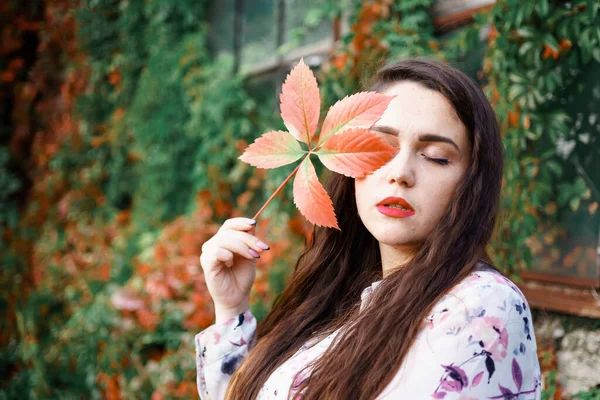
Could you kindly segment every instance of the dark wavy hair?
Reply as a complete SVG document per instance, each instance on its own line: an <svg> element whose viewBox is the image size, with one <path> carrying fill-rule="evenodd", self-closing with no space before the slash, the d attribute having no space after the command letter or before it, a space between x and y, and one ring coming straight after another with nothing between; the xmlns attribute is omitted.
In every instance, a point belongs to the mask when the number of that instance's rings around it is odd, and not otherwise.
<svg viewBox="0 0 600 400"><path fill-rule="evenodd" d="M498 123L491 105L478 85L464 73L444 63L422 59L407 59L384 67L378 71L369 90L383 91L399 81L413 81L442 94L449 100L466 129L472 146L471 163L440 221L422 244L413 259L387 276L363 310L359 310L361 292L375 280L382 278L381 261L378 242L364 226L357 211L353 179L335 173L331 174L325 186L333 201L341 231L316 226L293 271L288 285L275 301L271 311L258 328L256 344L233 375L227 393L229 399L254 399L273 371L295 353L313 335L324 336L343 327L334 344L310 366L312 371L296 390L303 391L303 399L371 399L376 397L393 379L431 309L444 295L472 271L478 260L490 261L485 250L494 228L500 197L504 153Z"/></svg>

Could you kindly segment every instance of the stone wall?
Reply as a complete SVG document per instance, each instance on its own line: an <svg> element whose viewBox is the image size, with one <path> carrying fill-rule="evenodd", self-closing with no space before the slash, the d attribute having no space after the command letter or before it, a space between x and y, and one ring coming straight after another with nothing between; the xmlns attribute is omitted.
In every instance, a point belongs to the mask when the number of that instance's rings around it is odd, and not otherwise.
<svg viewBox="0 0 600 400"><path fill-rule="evenodd" d="M600 319L591 319L549 312L541 310L534 310L534 327L539 349L543 351L553 351L551 364L543 362L542 370L548 373L548 365L552 365L551 369L556 368L558 393L563 392L557 398L561 397L567 399L578 393L600 388ZM581 396L581 398L600 398L600 393L597 397L587 397Z"/></svg>

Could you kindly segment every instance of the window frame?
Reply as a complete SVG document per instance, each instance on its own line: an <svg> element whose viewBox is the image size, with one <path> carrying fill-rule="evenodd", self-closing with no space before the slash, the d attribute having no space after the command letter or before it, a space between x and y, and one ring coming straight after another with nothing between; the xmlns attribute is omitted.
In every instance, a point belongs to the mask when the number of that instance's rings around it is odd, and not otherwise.
<svg viewBox="0 0 600 400"><path fill-rule="evenodd" d="M330 51L338 46L340 37L349 31L347 15L334 19L332 26L332 36L316 42L299 46L290 50L284 54L278 54L262 62L256 63L245 67L242 62L242 56L244 28L244 16L245 10L250 0L234 0L233 37L233 55L234 60L233 71L247 77L259 76L265 74L287 70L301 58L311 58L311 65L319 65L328 55ZM276 14L276 48L280 48L285 43L286 19L286 0L273 0Z"/></svg>

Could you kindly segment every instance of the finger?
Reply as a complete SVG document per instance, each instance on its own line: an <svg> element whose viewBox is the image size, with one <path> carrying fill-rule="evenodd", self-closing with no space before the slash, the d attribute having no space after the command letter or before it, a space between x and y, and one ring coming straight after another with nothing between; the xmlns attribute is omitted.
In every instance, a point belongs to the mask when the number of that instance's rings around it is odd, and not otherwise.
<svg viewBox="0 0 600 400"><path fill-rule="evenodd" d="M236 218L232 218L225 221L219 230L225 229L229 229L239 231L248 231L254 228L257 222L249 218L238 217Z"/></svg>
<svg viewBox="0 0 600 400"><path fill-rule="evenodd" d="M215 236L215 241L214 243L215 249L220 247L245 258L249 260L254 260L258 255L255 250L250 247L246 243L235 236L236 231L227 231L227 234Z"/></svg>
<svg viewBox="0 0 600 400"><path fill-rule="evenodd" d="M226 249L220 247L212 246L207 249L208 250L202 252L200 256L200 263L204 271L205 272L210 271L222 266L224 264L229 266L233 266L233 253Z"/></svg>
<svg viewBox="0 0 600 400"><path fill-rule="evenodd" d="M251 233L236 231L230 230L232 231L227 231L223 233L224 237L234 238L238 240L243 242L247 247L254 250L259 253L265 250L269 250L270 246L259 239Z"/></svg>
<svg viewBox="0 0 600 400"><path fill-rule="evenodd" d="M218 248L215 255L217 260L225 264L226 266L231 267L233 266L233 260L234 256L232 252L226 249L222 248Z"/></svg>

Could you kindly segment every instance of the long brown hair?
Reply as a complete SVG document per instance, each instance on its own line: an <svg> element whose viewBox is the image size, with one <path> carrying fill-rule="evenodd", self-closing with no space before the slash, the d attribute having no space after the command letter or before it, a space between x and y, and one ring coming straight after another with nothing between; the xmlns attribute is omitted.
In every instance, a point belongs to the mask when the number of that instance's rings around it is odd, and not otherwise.
<svg viewBox="0 0 600 400"><path fill-rule="evenodd" d="M290 357L313 335L324 335L343 328L330 348L310 366L312 370L296 390L303 391L303 399L373 399L391 382L399 369L426 316L443 295L470 273L479 259L488 260L485 249L492 235L499 202L504 153L498 124L493 109L482 91L474 81L463 73L443 63L420 59L407 59L382 68L376 75L371 90L382 91L396 82L410 80L443 94L450 102L467 130L472 146L471 164L457 188L445 214L424 242L413 259L387 276L373 293L366 307L359 311L360 293L375 280L382 278L381 263L378 242L365 227L359 217L356 205L353 179L334 173L329 176L326 187L332 198L341 231L314 226L312 238L300 256L286 288L276 300L271 311L259 326L256 345L233 375L227 393L229 399L254 399L273 371Z"/></svg>

